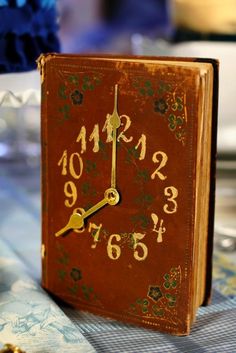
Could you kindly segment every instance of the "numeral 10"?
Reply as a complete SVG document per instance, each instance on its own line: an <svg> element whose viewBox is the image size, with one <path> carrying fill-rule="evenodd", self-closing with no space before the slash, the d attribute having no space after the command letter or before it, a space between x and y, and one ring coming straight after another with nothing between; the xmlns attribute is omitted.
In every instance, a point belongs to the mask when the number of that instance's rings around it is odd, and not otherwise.
<svg viewBox="0 0 236 353"><path fill-rule="evenodd" d="M68 151L64 150L62 155L59 161L58 162L58 166L61 166L62 169L61 174L64 176L68 175L68 174L73 178L77 180L82 176L83 170L83 161L79 153L77 152L72 153L68 157ZM77 200L77 189L75 183L72 181L67 181L64 185L64 193L67 198L65 201L65 206L68 207L73 207L75 204Z"/></svg>

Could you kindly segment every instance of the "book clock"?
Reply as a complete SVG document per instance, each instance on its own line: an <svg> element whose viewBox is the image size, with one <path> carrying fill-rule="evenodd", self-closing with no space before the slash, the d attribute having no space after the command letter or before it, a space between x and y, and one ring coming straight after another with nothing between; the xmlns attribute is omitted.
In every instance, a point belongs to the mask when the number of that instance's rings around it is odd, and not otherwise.
<svg viewBox="0 0 236 353"><path fill-rule="evenodd" d="M207 302L210 294L211 250L213 227L214 195L214 170L216 107L213 103L217 98L217 64L213 61L202 61L153 58L74 56L48 54L39 59L42 81L42 205L43 225L42 248L43 286L56 296L75 307L101 315L180 335L188 334L198 306Z"/></svg>

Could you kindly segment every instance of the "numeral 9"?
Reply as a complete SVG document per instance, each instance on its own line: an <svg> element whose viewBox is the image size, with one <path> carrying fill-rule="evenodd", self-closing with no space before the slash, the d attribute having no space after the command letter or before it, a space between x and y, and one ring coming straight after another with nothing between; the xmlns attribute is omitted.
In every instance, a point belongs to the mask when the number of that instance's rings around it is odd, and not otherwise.
<svg viewBox="0 0 236 353"><path fill-rule="evenodd" d="M64 193L67 198L65 201L65 206L68 207L73 207L77 200L77 190L75 185L74 182L70 181L69 181L64 184Z"/></svg>

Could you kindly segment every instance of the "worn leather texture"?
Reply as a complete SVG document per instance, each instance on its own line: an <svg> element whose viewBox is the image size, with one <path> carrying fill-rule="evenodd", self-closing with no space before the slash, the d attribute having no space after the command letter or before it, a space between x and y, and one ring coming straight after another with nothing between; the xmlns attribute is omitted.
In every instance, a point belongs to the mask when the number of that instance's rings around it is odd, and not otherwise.
<svg viewBox="0 0 236 353"><path fill-rule="evenodd" d="M199 87L199 69L169 65L160 65L157 58L149 63L139 62L133 58L123 62L120 58L112 59L50 54L41 58L42 97L42 252L43 286L51 293L72 306L101 315L180 335L189 334L190 325L189 318L193 297L193 237L195 210L195 197L197 146L197 121L200 94ZM121 123L117 133L117 148L116 179L120 200L116 206L107 205L85 219L83 230L70 230L61 236L54 235L67 224L72 213L89 209L103 199L105 190L111 187L112 137L109 116L114 110L115 84L118 84L117 102ZM216 127L214 122L212 145L211 185L207 282L211 283L211 260L214 206L214 165ZM211 293L209 284L205 296L206 303ZM217 74L214 95L215 102L217 95ZM217 65L213 62L216 74Z"/></svg>

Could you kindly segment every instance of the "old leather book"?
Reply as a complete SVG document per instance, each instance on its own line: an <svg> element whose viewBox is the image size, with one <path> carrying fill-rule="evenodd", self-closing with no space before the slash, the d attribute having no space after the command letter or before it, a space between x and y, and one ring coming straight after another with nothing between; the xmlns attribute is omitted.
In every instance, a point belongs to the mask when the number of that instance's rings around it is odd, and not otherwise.
<svg viewBox="0 0 236 353"><path fill-rule="evenodd" d="M49 292L74 307L108 317L178 335L188 335L198 307L209 302L211 287L211 265L214 207L217 96L218 92L218 64L215 60L172 58L96 56L81 56L48 54L40 57L39 61L42 83L42 283Z"/></svg>

